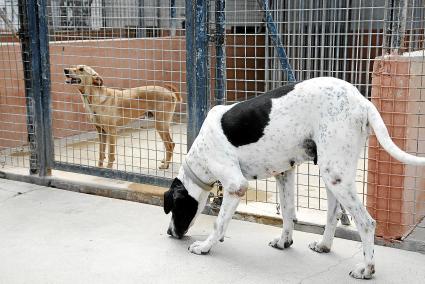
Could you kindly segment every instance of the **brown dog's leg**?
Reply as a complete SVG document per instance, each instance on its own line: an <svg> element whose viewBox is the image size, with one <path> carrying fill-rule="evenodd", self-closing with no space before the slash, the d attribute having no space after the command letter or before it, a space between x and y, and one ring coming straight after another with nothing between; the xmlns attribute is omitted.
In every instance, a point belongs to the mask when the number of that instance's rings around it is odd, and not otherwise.
<svg viewBox="0 0 425 284"><path fill-rule="evenodd" d="M107 167L111 169L115 160L115 157L117 136L116 130L115 130L108 132L109 144L109 148L108 163Z"/></svg>
<svg viewBox="0 0 425 284"><path fill-rule="evenodd" d="M97 132L98 130L99 142L99 154L98 167L103 167L103 163L105 158L106 142L106 134L104 130L101 127L97 126L96 125Z"/></svg>
<svg viewBox="0 0 425 284"><path fill-rule="evenodd" d="M160 169L168 169L169 165L171 161L175 144L172 140L169 127L169 122L164 122L158 121L155 123L155 127L159 134L164 144L164 145L166 152L165 158L159 168Z"/></svg>

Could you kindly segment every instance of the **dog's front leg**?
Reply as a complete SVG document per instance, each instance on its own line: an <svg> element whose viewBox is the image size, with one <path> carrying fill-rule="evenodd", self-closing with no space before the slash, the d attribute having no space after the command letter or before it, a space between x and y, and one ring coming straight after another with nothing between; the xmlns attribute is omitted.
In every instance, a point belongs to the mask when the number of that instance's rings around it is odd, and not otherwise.
<svg viewBox="0 0 425 284"><path fill-rule="evenodd" d="M275 176L279 193L282 213L283 225L282 235L276 238L269 243L270 246L278 249L282 249L287 248L291 246L293 242L292 236L293 230L295 214L294 193L294 189L295 171L296 170L292 169L287 171L280 175Z"/></svg>
<svg viewBox="0 0 425 284"><path fill-rule="evenodd" d="M214 229L212 233L208 237L205 241L196 241L189 247L189 251L196 254L206 254L210 251L211 247L223 238L228 225L233 216L240 201L240 197L236 194L232 194L225 190L224 189L223 201L217 218L214 225Z"/></svg>

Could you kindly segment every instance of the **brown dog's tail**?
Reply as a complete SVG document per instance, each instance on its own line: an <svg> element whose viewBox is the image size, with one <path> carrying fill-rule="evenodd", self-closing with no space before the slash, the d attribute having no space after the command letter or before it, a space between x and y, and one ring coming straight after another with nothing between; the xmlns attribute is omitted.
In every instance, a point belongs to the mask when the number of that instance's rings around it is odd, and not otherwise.
<svg viewBox="0 0 425 284"><path fill-rule="evenodd" d="M175 98L177 102L181 102L182 100L182 98L177 87L171 84L164 84L164 87L168 89L174 93Z"/></svg>

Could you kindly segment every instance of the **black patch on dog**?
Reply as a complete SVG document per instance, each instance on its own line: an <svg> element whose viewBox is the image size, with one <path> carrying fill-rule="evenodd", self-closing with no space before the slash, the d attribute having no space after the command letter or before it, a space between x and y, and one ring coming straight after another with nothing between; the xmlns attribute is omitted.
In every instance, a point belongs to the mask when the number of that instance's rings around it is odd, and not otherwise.
<svg viewBox="0 0 425 284"><path fill-rule="evenodd" d="M180 239L186 233L188 229L191 222L195 216L198 208L198 202L192 197L188 193L188 192L182 183L178 178L175 178L172 183L168 191L164 193L164 211L167 215L171 210L172 214L172 218L174 225L174 232Z"/></svg>
<svg viewBox="0 0 425 284"><path fill-rule="evenodd" d="M305 150L307 155L313 159L315 165L317 165L318 160L317 151L317 147L315 142L311 139L305 139L303 143L303 147Z"/></svg>
<svg viewBox="0 0 425 284"><path fill-rule="evenodd" d="M288 248L293 244L293 240L288 241L290 242L285 242L284 244L284 248Z"/></svg>
<svg viewBox="0 0 425 284"><path fill-rule="evenodd" d="M282 97L292 91L296 84L288 84L288 85L280 87L265 93L259 96L237 104L224 114L221 120L221 125L224 133L231 144L237 147L257 142L264 134L264 130L269 122L269 116L271 111L272 103L271 99Z"/></svg>

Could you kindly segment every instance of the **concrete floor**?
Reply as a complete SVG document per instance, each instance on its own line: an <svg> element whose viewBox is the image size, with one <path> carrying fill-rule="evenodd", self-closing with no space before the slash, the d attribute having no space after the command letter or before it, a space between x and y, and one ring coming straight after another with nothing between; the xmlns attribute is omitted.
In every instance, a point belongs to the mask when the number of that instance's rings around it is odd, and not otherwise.
<svg viewBox="0 0 425 284"><path fill-rule="evenodd" d="M294 244L289 250L281 251L268 247L267 243L274 237L280 234L280 228L233 220L230 225L224 242L213 248L210 255L200 256L190 254L186 248L195 240L203 240L211 230L215 217L203 215L189 232L189 236L182 240L170 239L165 232L170 218L163 213L162 208L143 204L82 194L0 179L0 283L191 283L362 283L349 277L348 272L362 258L361 245L357 242L335 239L333 250L330 254L317 254L308 249L308 244L321 236L295 231ZM425 256L417 253L377 246L375 250L377 275L368 283L425 283Z"/></svg>

